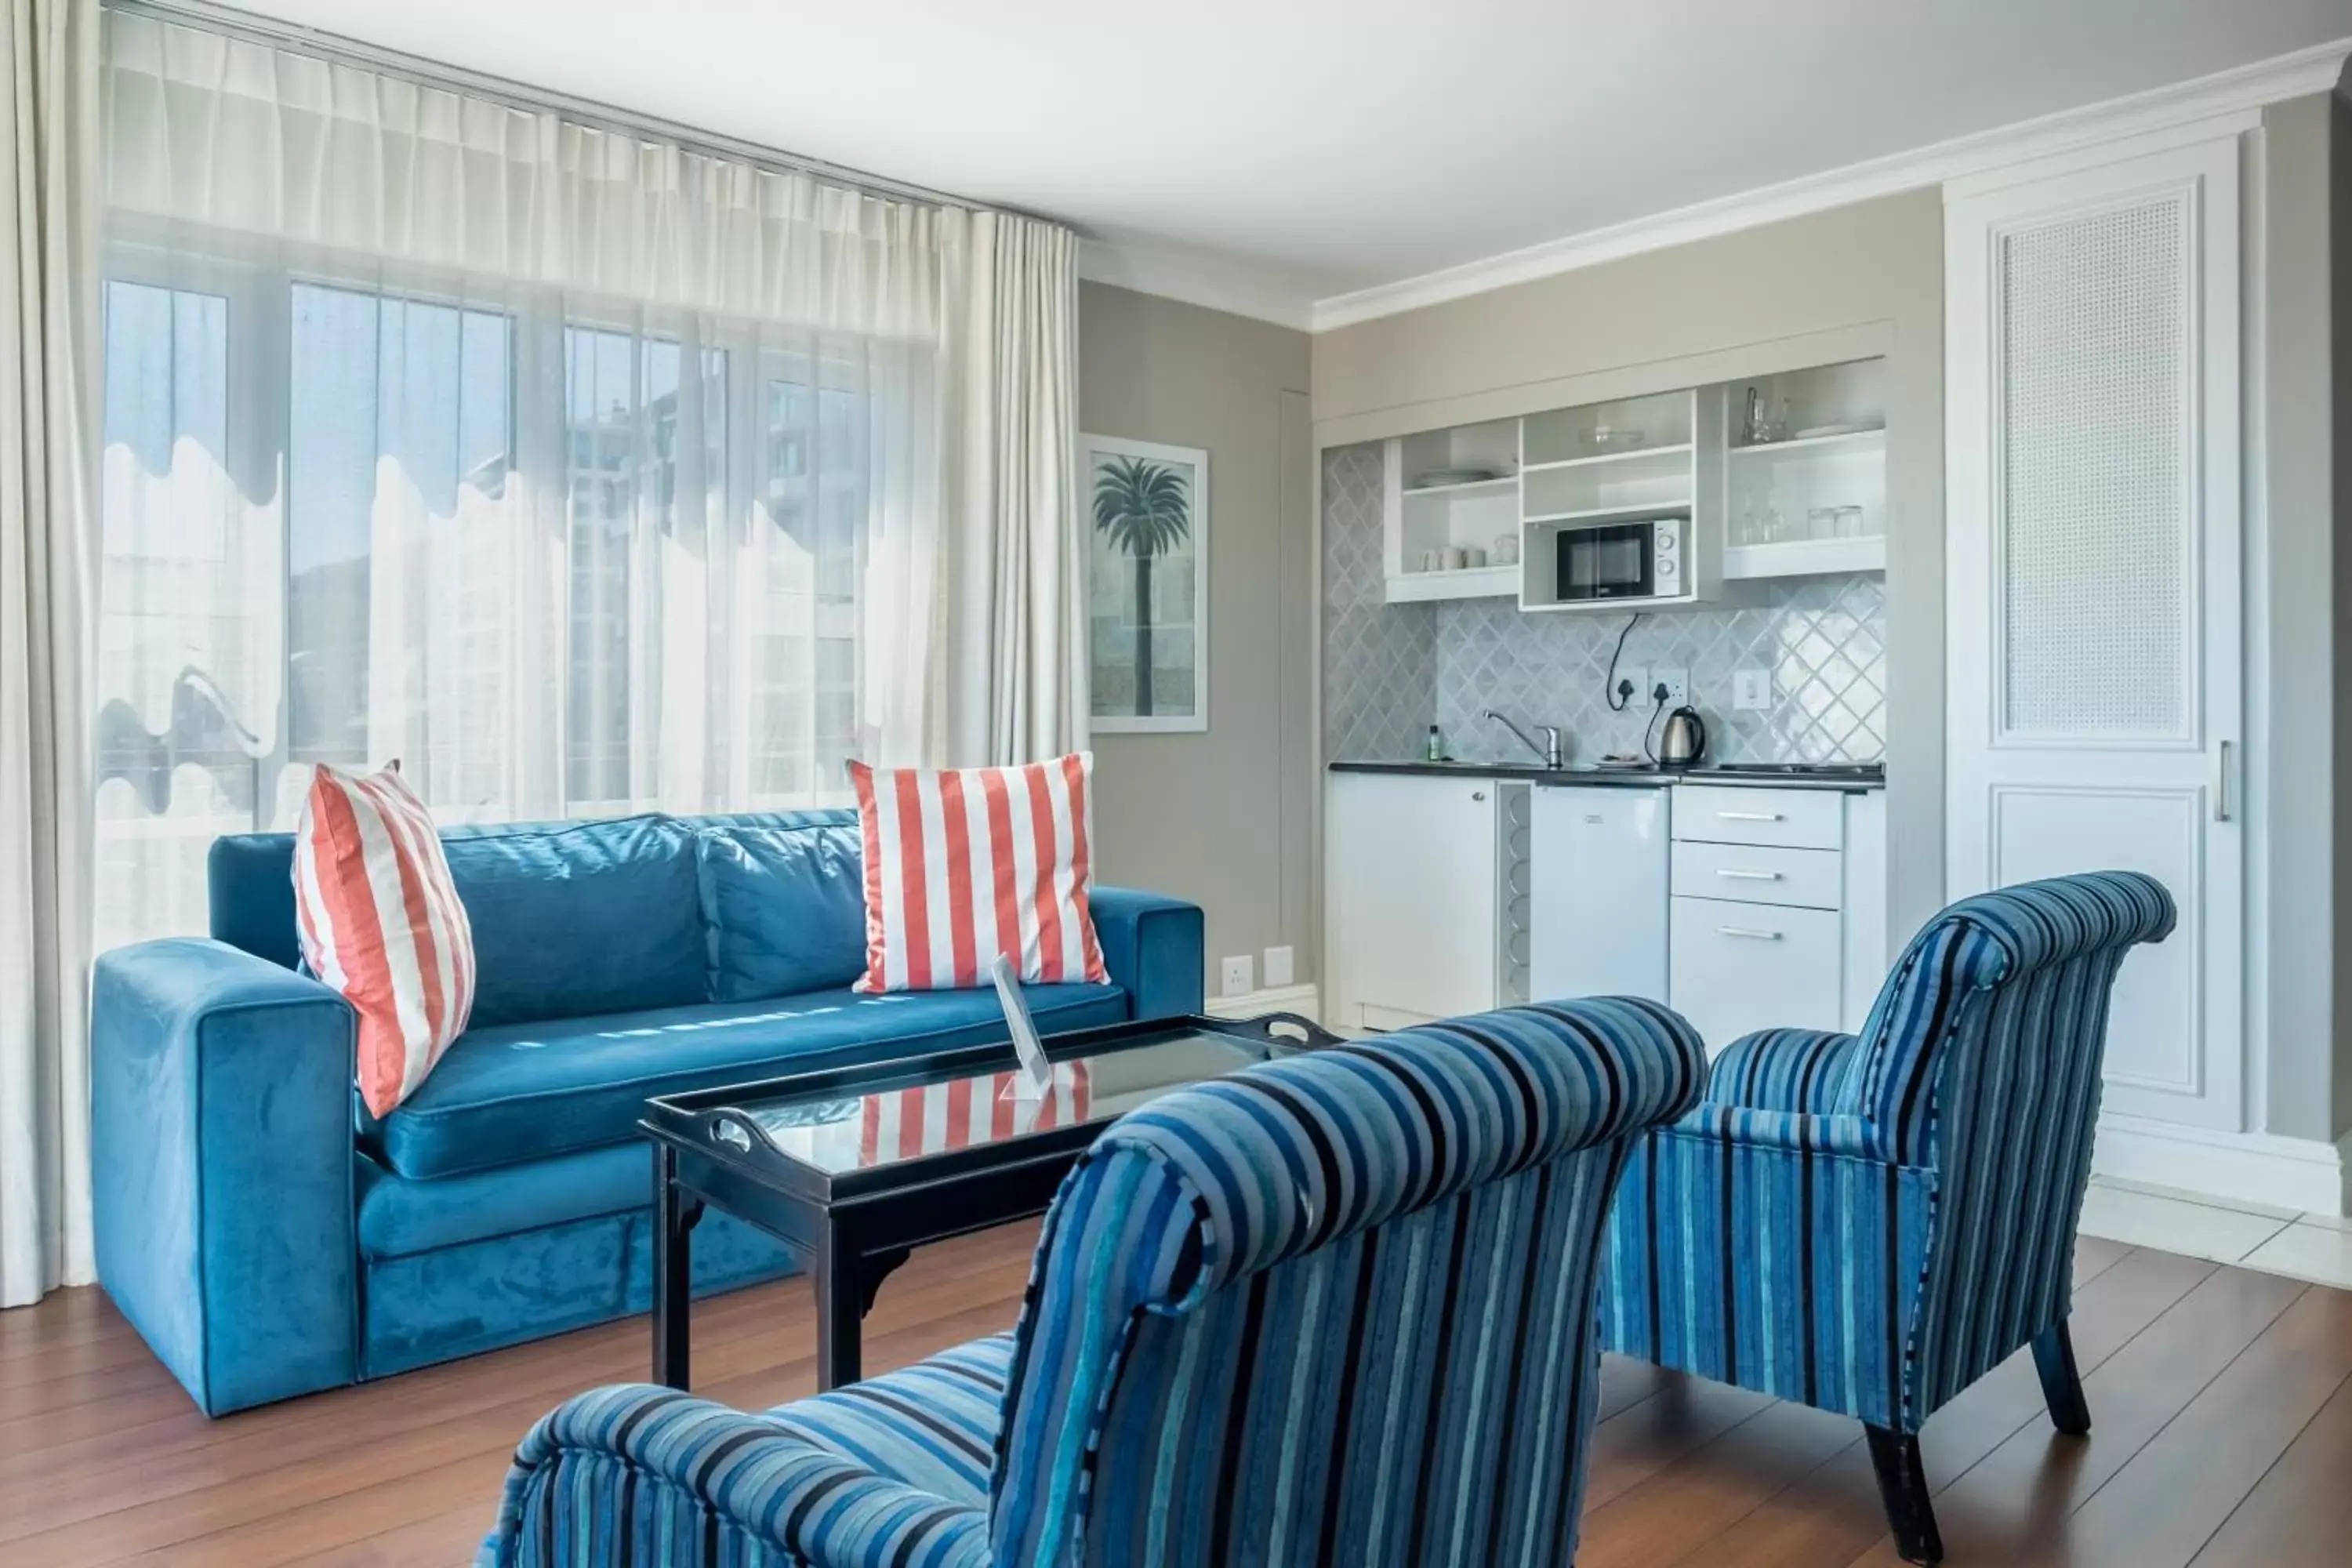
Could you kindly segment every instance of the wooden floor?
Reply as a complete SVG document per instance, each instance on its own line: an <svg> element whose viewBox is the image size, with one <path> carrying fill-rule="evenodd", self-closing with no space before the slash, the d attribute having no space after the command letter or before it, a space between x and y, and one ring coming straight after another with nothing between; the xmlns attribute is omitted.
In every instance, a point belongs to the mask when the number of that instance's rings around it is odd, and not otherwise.
<svg viewBox="0 0 2352 1568"><path fill-rule="evenodd" d="M100 1294L78 1289L0 1316L0 1563L16 1568L117 1563L458 1566L486 1531L512 1445L533 1419L572 1390L645 1374L646 1331L642 1319L213 1422L203 1418ZM2058 1439L2047 1427L2030 1361L2013 1360L1934 1418L1924 1440L1950 1562L1958 1567L2313 1568L2352 1561L2352 1293L2088 1239L2078 1252L2074 1334L2096 1425L2088 1440ZM1580 1568L1843 1568L1895 1564L1853 1423L1612 1360L1591 1465ZM1034 1228L1019 1227L929 1248L890 1279L868 1321L868 1368L891 1367L1013 1321ZM811 1391L812 1312L803 1286L791 1281L701 1305L696 1321L697 1391L737 1405L762 1407Z"/></svg>

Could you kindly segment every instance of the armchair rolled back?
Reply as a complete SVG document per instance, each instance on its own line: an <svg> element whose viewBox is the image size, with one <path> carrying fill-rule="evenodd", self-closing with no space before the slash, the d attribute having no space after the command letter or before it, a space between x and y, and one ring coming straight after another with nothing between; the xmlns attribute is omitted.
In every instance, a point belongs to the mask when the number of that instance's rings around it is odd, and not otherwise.
<svg viewBox="0 0 2352 1568"><path fill-rule="evenodd" d="M1932 920L1908 947L1865 1026L1859 1093L1884 1156L1903 1164L1933 1167L1936 1218L1907 1351L1906 1411L1929 1412L2066 1312L2074 1238L2089 1173L2113 981L2133 945L2168 935L2176 912L2164 886L2137 872L2100 872L2028 883L1960 900Z"/></svg>
<svg viewBox="0 0 2352 1568"><path fill-rule="evenodd" d="M1596 1384L1595 1275L1604 1222L1628 1147L1693 1104L1705 1079L1704 1047L1682 1018L1653 1002L1591 999L1484 1015L1308 1053L1169 1096L1114 1123L1069 1176L1049 1213L1019 1331L992 1498L995 1562L1030 1563L1558 1563L1571 1551Z"/></svg>
<svg viewBox="0 0 2352 1568"><path fill-rule="evenodd" d="M1921 1164L1935 1157L1930 1141L1939 1110L1949 1113L1958 1084L1942 1081L1948 1074L2025 1071L2050 1085L2090 1091L2088 1112L2094 1114L2112 979L2132 945L2164 940L2175 922L2174 902L2162 884L2141 873L2106 870L2021 884L1960 900L1928 921L1908 945L1875 1002L1863 1033L1857 1110L1879 1129L1890 1159Z"/></svg>

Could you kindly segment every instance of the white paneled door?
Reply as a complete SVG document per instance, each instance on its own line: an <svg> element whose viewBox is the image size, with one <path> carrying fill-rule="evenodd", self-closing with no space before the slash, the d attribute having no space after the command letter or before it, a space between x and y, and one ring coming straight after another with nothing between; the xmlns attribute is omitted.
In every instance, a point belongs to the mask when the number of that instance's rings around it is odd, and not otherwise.
<svg viewBox="0 0 2352 1568"><path fill-rule="evenodd" d="M1957 187L1948 194L1948 889L1954 896L2038 877L2109 867L2143 870L2166 882L2181 910L2177 934L2127 960L2114 999L2106 1058L2106 1107L2132 1115L2231 1131L2242 1126L2242 712L2239 138L2234 125L2086 153Z"/></svg>

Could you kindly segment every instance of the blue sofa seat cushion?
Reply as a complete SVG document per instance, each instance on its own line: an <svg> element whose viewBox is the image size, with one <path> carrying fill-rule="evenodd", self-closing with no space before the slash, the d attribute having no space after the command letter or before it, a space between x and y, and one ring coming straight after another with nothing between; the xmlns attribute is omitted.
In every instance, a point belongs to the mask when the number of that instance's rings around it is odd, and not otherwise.
<svg viewBox="0 0 2352 1568"><path fill-rule="evenodd" d="M985 1510L1015 1336L1008 1331L971 1342L893 1373L771 1409L763 1418L830 1453L850 1458L876 1474L950 1503Z"/></svg>
<svg viewBox="0 0 2352 1568"><path fill-rule="evenodd" d="M865 973L866 963L862 838L855 812L813 811L764 821L722 819L698 826L696 835L702 919L708 940L710 1001L751 1001L848 985Z"/></svg>
<svg viewBox="0 0 2352 1568"><path fill-rule="evenodd" d="M835 1061L883 1060L1009 1037L992 989L868 995L838 987L776 999L764 1005L706 1004L470 1030L456 1042L423 1085L381 1124L383 1161L400 1175L419 1180L496 1168L630 1140L648 1097L748 1081L793 1070L794 1063L821 1054ZM1129 999L1116 985L1031 986L1026 993L1042 1032L1055 1032L1123 1021Z"/></svg>

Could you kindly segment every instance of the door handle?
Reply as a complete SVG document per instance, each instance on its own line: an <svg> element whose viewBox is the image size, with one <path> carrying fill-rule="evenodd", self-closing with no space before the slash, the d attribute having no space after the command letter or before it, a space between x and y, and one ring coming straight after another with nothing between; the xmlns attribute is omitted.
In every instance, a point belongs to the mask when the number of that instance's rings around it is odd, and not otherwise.
<svg viewBox="0 0 2352 1568"><path fill-rule="evenodd" d="M1781 940L1782 933L1776 931L1725 925L1717 925L1715 929L1717 933L1725 936L1752 940L1771 941Z"/></svg>
<svg viewBox="0 0 2352 1568"><path fill-rule="evenodd" d="M1764 881L1779 881L1782 874L1776 871L1728 868L1717 868L1717 874L1719 878Z"/></svg>
<svg viewBox="0 0 2352 1568"><path fill-rule="evenodd" d="M2233 786L2235 743L2226 740L2220 742L2214 804L2214 818L2217 822L2227 823L2234 820Z"/></svg>
<svg viewBox="0 0 2352 1568"><path fill-rule="evenodd" d="M1720 818L1728 820L1771 823L1783 820L1781 814L1728 810L1719 810L1717 814Z"/></svg>

